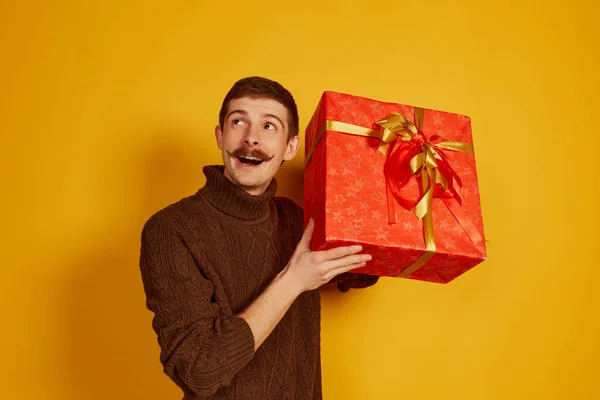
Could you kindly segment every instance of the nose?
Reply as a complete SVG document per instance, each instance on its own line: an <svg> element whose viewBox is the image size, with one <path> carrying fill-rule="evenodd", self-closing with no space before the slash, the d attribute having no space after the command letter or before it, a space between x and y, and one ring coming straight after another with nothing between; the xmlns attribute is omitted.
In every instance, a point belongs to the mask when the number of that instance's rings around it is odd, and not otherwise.
<svg viewBox="0 0 600 400"><path fill-rule="evenodd" d="M245 139L244 137L244 142L247 146L251 147L258 146L260 143L260 130L258 126L254 124L247 129Z"/></svg>

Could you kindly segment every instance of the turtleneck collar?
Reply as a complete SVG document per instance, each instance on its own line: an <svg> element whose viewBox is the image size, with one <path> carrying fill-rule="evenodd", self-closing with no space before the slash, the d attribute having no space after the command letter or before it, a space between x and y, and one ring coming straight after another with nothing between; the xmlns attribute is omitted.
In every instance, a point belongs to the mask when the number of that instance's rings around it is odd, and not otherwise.
<svg viewBox="0 0 600 400"><path fill-rule="evenodd" d="M263 194L257 195L251 195L224 176L224 166L220 165L204 166L203 171L206 177L206 185L200 189L197 193L203 196L216 208L224 213L237 218L247 220L251 220L258 219L266 215L270 212L270 207L269 203L273 198L277 189L277 183L274 177Z"/></svg>

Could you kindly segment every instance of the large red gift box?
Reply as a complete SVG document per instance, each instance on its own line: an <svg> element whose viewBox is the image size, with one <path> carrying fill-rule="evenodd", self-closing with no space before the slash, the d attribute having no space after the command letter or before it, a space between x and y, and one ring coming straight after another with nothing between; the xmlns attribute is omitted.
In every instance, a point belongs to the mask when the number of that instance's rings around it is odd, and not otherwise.
<svg viewBox="0 0 600 400"><path fill-rule="evenodd" d="M315 221L312 250L324 250L341 245L362 244L365 253L372 254L373 260L352 272L379 276L400 277L446 284L486 259L486 252L470 120L467 116L375 100L334 92L325 92L306 130L304 186L305 224L311 216Z"/></svg>

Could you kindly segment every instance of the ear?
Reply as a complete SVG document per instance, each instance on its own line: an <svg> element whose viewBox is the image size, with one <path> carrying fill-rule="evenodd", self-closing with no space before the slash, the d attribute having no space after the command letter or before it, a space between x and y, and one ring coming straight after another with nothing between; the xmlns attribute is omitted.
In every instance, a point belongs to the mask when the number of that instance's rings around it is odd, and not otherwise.
<svg viewBox="0 0 600 400"><path fill-rule="evenodd" d="M217 143L219 150L223 150L222 145L223 137L223 133L220 125L217 125L215 128L215 135L217 142Z"/></svg>
<svg viewBox="0 0 600 400"><path fill-rule="evenodd" d="M294 158L300 147L300 139L298 135L297 135L293 137L288 141L286 152L284 155L283 160L288 161Z"/></svg>

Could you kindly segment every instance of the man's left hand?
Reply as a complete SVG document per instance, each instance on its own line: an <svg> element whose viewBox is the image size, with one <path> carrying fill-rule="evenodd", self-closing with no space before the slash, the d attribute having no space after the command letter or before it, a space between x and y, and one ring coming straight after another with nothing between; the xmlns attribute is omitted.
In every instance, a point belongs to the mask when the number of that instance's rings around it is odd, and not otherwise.
<svg viewBox="0 0 600 400"><path fill-rule="evenodd" d="M352 288L356 289L360 289L369 287L375 285L378 281L379 277L373 275L359 274L348 272L339 275L338 277L334 278L334 282L336 282L338 290L343 293L347 292Z"/></svg>

